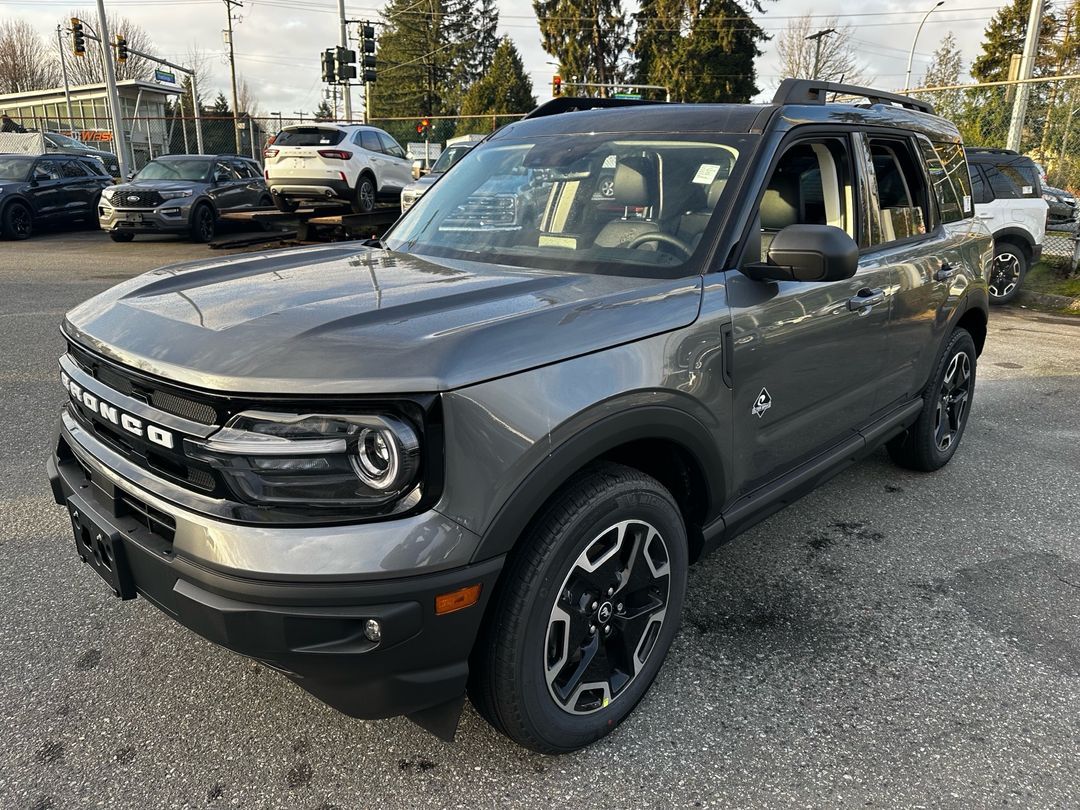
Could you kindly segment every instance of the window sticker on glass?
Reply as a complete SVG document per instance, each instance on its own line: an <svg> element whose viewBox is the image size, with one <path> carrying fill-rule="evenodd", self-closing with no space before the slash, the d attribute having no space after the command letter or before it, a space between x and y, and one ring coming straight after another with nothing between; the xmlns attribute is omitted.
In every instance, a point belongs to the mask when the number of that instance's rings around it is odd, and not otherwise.
<svg viewBox="0 0 1080 810"><path fill-rule="evenodd" d="M1024 185L1022 188L1022 193L1024 196L1033 194L1033 186L1028 185Z"/></svg>
<svg viewBox="0 0 1080 810"><path fill-rule="evenodd" d="M962 203L964 212L971 212L971 195L964 195Z"/></svg>
<svg viewBox="0 0 1080 810"><path fill-rule="evenodd" d="M693 183L702 184L709 184L714 181L721 167L716 164L701 164L692 180Z"/></svg>

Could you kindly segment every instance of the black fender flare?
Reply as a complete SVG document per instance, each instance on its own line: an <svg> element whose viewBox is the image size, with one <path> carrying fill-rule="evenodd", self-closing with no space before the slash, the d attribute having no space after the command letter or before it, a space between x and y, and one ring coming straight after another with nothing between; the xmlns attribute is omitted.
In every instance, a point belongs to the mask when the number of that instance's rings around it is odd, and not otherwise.
<svg viewBox="0 0 1080 810"><path fill-rule="evenodd" d="M1023 229L1015 227L1007 227L994 232L992 236L996 246L997 241L1004 241L1017 242L1030 253L1033 251L1036 243L1033 237L1030 233Z"/></svg>
<svg viewBox="0 0 1080 810"><path fill-rule="evenodd" d="M964 294L951 314L934 358L940 356L952 334L960 322L969 311L976 310L981 314L984 326L989 322L989 294L985 288L981 286L971 288ZM983 347L979 343L978 336L974 336L979 355Z"/></svg>
<svg viewBox="0 0 1080 810"><path fill-rule="evenodd" d="M2 217L12 202L20 202L27 206L30 210L32 218L36 218L37 215L30 200L21 194L16 194L6 195L0 196L0 217Z"/></svg>
<svg viewBox="0 0 1080 810"><path fill-rule="evenodd" d="M603 418L562 439L516 488L503 504L483 532L473 558L480 561L508 553L513 547L539 509L573 474L604 454L633 441L647 439L669 441L679 446L695 464L703 480L706 497L703 525L717 519L724 496L724 463L715 439L701 421L684 410L666 405L637 406Z"/></svg>

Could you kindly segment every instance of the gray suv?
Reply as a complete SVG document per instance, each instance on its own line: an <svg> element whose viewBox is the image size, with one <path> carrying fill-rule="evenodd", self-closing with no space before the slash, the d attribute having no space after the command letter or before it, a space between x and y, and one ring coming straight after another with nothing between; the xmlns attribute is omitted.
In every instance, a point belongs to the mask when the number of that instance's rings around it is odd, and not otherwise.
<svg viewBox="0 0 1080 810"><path fill-rule="evenodd" d="M98 208L99 225L115 242L130 242L138 233L174 233L187 236L194 242L208 242L213 238L220 213L271 206L272 202L259 165L248 158L230 155L169 155L152 160L137 173L130 182L114 186L103 193Z"/></svg>
<svg viewBox="0 0 1080 810"><path fill-rule="evenodd" d="M882 445L907 469L937 471L956 454L969 417L987 321L991 237L971 209L970 180L957 128L917 100L856 87L788 80L770 105L701 105L559 98L495 133L435 184L383 239L168 267L128 281L67 313L59 377L67 396L48 469L54 495L74 527L74 550L122 600L141 595L196 633L270 666L341 712L364 719L404 715L444 738L452 739L467 691L483 716L519 743L542 752L569 752L605 736L631 712L656 677L679 627L689 565ZM854 103L824 103L832 93L857 97Z"/></svg>

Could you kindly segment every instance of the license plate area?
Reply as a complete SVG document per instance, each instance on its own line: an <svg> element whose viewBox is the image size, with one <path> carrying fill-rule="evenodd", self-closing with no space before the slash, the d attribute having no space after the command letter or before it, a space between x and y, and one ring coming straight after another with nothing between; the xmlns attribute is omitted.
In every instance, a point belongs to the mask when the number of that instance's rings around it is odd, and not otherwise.
<svg viewBox="0 0 1080 810"><path fill-rule="evenodd" d="M73 529L76 551L81 559L98 573L109 585L117 597L124 600L135 599L137 594L126 556L126 549L118 531L109 527L108 523L77 496L71 496L67 505Z"/></svg>
<svg viewBox="0 0 1080 810"><path fill-rule="evenodd" d="M126 222L133 223L143 223L143 214L139 213L128 213L123 215L122 219Z"/></svg>

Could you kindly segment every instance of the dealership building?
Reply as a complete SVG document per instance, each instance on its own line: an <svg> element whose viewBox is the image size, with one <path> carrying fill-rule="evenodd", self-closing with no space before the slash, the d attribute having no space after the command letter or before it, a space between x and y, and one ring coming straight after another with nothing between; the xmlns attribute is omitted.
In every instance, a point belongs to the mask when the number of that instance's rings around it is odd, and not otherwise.
<svg viewBox="0 0 1080 810"><path fill-rule="evenodd" d="M103 83L70 87L70 117L64 87L0 95L0 113L5 113L28 130L48 131L70 134L88 144L107 149L112 149L113 133L108 107L107 90ZM140 166L157 155L168 152L174 124L166 115L166 102L181 93L178 86L139 80L117 81L122 121L135 165Z"/></svg>

